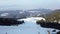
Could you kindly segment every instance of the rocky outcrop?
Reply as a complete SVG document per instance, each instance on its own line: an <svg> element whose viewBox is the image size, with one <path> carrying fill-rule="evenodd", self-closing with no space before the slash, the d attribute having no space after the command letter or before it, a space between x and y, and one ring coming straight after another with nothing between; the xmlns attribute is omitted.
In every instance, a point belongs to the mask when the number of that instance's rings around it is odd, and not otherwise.
<svg viewBox="0 0 60 34"><path fill-rule="evenodd" d="M38 24L42 27L49 28L59 29L60 31L60 24L59 23L51 22L35 22Z"/></svg>
<svg viewBox="0 0 60 34"><path fill-rule="evenodd" d="M0 18L0 25L2 25L3 27L3 25L7 26L16 25L23 24L25 22L23 21L17 21L17 19L13 18Z"/></svg>

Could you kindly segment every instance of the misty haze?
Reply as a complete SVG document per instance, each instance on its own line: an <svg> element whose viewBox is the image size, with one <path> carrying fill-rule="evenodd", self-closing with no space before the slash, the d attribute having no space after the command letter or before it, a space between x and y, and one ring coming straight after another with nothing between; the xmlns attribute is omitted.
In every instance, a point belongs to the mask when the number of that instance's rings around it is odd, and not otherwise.
<svg viewBox="0 0 60 34"><path fill-rule="evenodd" d="M60 34L60 0L0 0L0 34Z"/></svg>

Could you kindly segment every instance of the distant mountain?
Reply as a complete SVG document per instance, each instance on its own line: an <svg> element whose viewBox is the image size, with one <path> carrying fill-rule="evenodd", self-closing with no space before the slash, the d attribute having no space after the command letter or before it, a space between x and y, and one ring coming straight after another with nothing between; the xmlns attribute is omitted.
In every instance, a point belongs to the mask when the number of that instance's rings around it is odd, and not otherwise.
<svg viewBox="0 0 60 34"><path fill-rule="evenodd" d="M43 14L47 14L52 12L52 10L48 9L29 9L31 10L26 10L26 13L27 11L30 15L31 16L38 16Z"/></svg>
<svg viewBox="0 0 60 34"><path fill-rule="evenodd" d="M36 11L44 13L47 13L53 10L47 9L31 9L26 11L35 11L36 13Z"/></svg>
<svg viewBox="0 0 60 34"><path fill-rule="evenodd" d="M2 18L21 18L25 17L24 11L20 10L11 10L7 11L0 11L0 17L0 18L4 17ZM1 14L5 14L3 13L8 13L8 15L6 16L1 16ZM20 14L20 12L21 12L21 13ZM23 13L22 14L22 12L23 12Z"/></svg>
<svg viewBox="0 0 60 34"><path fill-rule="evenodd" d="M49 13L53 10L47 9L31 9L27 10L10 10L6 11L8 10L4 11L0 11L0 18L2 17L7 18L22 18L34 16L40 16L40 15ZM1 16L1 14L5 14L3 13L8 13L10 15L5 16Z"/></svg>

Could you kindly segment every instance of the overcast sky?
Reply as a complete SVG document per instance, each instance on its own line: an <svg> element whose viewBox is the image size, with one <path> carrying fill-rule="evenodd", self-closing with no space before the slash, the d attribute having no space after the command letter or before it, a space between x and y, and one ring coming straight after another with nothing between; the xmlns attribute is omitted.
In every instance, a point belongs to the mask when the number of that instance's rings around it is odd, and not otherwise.
<svg viewBox="0 0 60 34"><path fill-rule="evenodd" d="M60 7L60 0L0 0L0 10L4 10L3 9L5 10L10 9L8 10L13 9L32 9L37 8L41 8L54 9L59 9Z"/></svg>

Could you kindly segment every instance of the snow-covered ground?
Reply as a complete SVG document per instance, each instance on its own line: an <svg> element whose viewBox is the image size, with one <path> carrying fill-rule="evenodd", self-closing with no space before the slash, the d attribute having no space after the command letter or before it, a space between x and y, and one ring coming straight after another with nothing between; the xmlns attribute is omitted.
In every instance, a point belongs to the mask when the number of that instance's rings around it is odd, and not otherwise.
<svg viewBox="0 0 60 34"><path fill-rule="evenodd" d="M18 22L20 20L24 20L26 22L31 22L36 23L37 20L41 20L41 19L45 20L45 18L41 17L30 17L28 18L22 19L18 19Z"/></svg>
<svg viewBox="0 0 60 34"><path fill-rule="evenodd" d="M36 17L31 17L29 18L21 19L19 20L24 20L25 23L17 26L0 26L0 34L7 34L5 33L10 34L48 34L47 30L48 32L49 30L51 34L54 33L55 33L59 30L56 30L56 32L53 32L51 31L55 29L45 28L41 27L41 26L36 24L36 20L39 19ZM41 17L39 17L40 21L41 19Z"/></svg>

